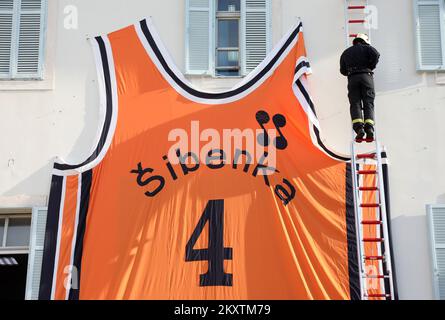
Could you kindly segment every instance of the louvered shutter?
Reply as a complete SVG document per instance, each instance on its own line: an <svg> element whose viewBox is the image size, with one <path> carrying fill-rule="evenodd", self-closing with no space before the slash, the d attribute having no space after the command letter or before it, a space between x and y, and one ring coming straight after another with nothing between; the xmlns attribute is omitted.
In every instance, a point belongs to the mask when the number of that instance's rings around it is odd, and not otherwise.
<svg viewBox="0 0 445 320"><path fill-rule="evenodd" d="M44 242L47 213L47 208L33 208L32 219L29 256L26 290L26 300L37 300L39 291L40 279L42 264Z"/></svg>
<svg viewBox="0 0 445 320"><path fill-rule="evenodd" d="M445 205L433 205L428 207L428 216L431 242L431 246L433 259L434 285L436 297L438 299L445 300Z"/></svg>
<svg viewBox="0 0 445 320"><path fill-rule="evenodd" d="M263 61L271 47L270 34L270 0L245 0L244 25L244 48L243 57L244 64L243 73L246 74L251 71Z"/></svg>
<svg viewBox="0 0 445 320"><path fill-rule="evenodd" d="M212 4L213 0L186 0L186 72L189 74L210 74L210 49L212 46L211 28L213 15L211 14L212 10Z"/></svg>
<svg viewBox="0 0 445 320"><path fill-rule="evenodd" d="M43 15L43 0L21 0L20 13L19 35L18 39L17 62L17 73L18 77L25 76L31 77L40 75L41 67L40 61L42 60L41 55L42 49L41 47L43 35L42 25Z"/></svg>
<svg viewBox="0 0 445 320"><path fill-rule="evenodd" d="M43 58L43 44L46 13L46 0L0 0L0 78L7 79L33 79L42 78Z"/></svg>
<svg viewBox="0 0 445 320"><path fill-rule="evenodd" d="M444 0L415 0L416 23L417 39L417 44L418 70L441 70L445 69L444 62L444 57L445 53L444 46L444 35L445 21L443 9L444 7Z"/></svg>
<svg viewBox="0 0 445 320"><path fill-rule="evenodd" d="M12 38L13 26L14 4L14 0L1 0L0 3L0 76L5 77L9 76L11 72L11 50Z"/></svg>

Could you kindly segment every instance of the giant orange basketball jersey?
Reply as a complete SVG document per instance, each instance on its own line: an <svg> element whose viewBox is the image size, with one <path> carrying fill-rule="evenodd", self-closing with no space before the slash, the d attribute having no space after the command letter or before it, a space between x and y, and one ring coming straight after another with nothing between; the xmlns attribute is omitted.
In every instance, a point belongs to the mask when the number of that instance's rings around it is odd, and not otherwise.
<svg viewBox="0 0 445 320"><path fill-rule="evenodd" d="M360 296L355 224L352 197L351 170L347 159L328 150L322 143L314 107L308 92L306 75L311 71L306 55L301 24L290 30L263 62L237 86L228 91L219 93L202 92L192 87L173 64L149 20L144 21L93 40L99 74L103 120L96 149L85 162L75 165L55 162L50 195L40 290L40 299L354 299ZM271 175L260 175L261 163L239 164L226 161L221 152L211 163L174 163L167 153L173 144L167 137L176 128L191 134L192 122L199 122L200 130L213 129L222 134L224 129L278 129L276 164ZM177 150L178 157L187 156L187 150Z"/></svg>

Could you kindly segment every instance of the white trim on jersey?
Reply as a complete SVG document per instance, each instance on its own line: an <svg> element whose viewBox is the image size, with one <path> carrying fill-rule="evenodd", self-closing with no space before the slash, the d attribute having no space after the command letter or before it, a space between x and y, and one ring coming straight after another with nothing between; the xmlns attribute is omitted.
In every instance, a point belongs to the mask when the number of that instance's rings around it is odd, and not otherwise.
<svg viewBox="0 0 445 320"><path fill-rule="evenodd" d="M212 99L201 98L191 94L186 91L169 75L161 64L157 56L148 42L142 30L141 26L138 22L134 26L140 40L151 60L155 64L159 71L168 83L181 95L185 98L197 103L212 105L217 105L230 103L242 99L254 91L266 81L273 73L276 69L287 56L299 39L299 34L294 38L292 42L280 56L272 68L250 87L236 95L228 98ZM162 56L166 61L169 67L180 81L193 90L199 91L191 84L179 70L165 47L156 30L150 18L146 18L147 26ZM256 67L246 78L228 91L229 92L237 89L249 82L263 70L273 59L279 52L285 44L288 39L297 27L292 27L286 34L266 57L261 64ZM208 92L200 91L201 92L211 94L213 92Z"/></svg>
<svg viewBox="0 0 445 320"><path fill-rule="evenodd" d="M92 161L83 166L74 169L64 170L53 169L53 175L64 176L75 175L90 170L99 164L105 156L110 146L113 139L117 123L118 115L118 100L117 85L115 71L115 67L111 45L107 36L105 35L100 37L104 41L106 52L110 76L112 101L112 113L109 131L108 132L105 143L98 156ZM99 114L101 122L96 133L95 141L97 141L94 146L93 151L94 151L98 144L101 136L105 121L107 109L107 98L102 57L97 41L91 38L90 43L91 43L95 59L98 78L99 96L100 101ZM56 162L62 164L67 164L59 157Z"/></svg>

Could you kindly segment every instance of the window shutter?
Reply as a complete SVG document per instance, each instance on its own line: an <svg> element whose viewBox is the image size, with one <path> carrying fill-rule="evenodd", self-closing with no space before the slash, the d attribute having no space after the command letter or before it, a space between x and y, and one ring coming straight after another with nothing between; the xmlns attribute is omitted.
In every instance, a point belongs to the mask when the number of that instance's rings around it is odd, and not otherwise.
<svg viewBox="0 0 445 320"><path fill-rule="evenodd" d="M208 74L210 69L210 51L212 41L211 32L212 21L213 15L211 14L212 10L212 4L213 0L186 0L186 72L189 74Z"/></svg>
<svg viewBox="0 0 445 320"><path fill-rule="evenodd" d="M38 298L43 254L44 244L47 213L47 208L34 208L32 214L30 246L29 254L28 267L26 290L26 300L37 300Z"/></svg>
<svg viewBox="0 0 445 320"><path fill-rule="evenodd" d="M41 64L43 52L42 48L43 30L43 0L21 0L20 13L20 17L17 54L17 77L40 77L42 65Z"/></svg>
<svg viewBox="0 0 445 320"><path fill-rule="evenodd" d="M8 76L10 74L11 62L11 44L12 40L13 20L14 0L4 0L0 2L0 75Z"/></svg>
<svg viewBox="0 0 445 320"><path fill-rule="evenodd" d="M433 205L428 207L428 216L431 240L431 245L433 260L434 284L436 296L437 299L445 300L445 206Z"/></svg>
<svg viewBox="0 0 445 320"><path fill-rule="evenodd" d="M29 79L42 78L43 60L43 47L44 31L46 15L46 0L0 0L0 78L9 79Z"/></svg>
<svg viewBox="0 0 445 320"><path fill-rule="evenodd" d="M244 50L243 54L244 68L243 73L246 74L254 69L263 61L271 47L270 34L270 7L271 5L269 0L245 0L244 21Z"/></svg>
<svg viewBox="0 0 445 320"><path fill-rule="evenodd" d="M444 26L445 20L443 16L443 0L415 0L416 23L417 39L417 45L418 67L419 70L439 70L444 69L444 57L445 51L443 47L444 39Z"/></svg>

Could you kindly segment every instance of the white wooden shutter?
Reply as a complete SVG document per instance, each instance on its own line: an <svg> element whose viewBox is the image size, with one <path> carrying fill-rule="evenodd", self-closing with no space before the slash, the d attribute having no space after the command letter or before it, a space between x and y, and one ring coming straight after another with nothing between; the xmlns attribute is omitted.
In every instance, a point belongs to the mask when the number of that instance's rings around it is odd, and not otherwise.
<svg viewBox="0 0 445 320"><path fill-rule="evenodd" d="M38 79L42 78L43 70L43 45L46 21L46 6L47 0L0 0L0 78L7 79Z"/></svg>
<svg viewBox="0 0 445 320"><path fill-rule="evenodd" d="M0 3L0 76L5 77L9 76L10 72L11 64L11 46L12 38L13 22L14 4L14 0L1 0Z"/></svg>
<svg viewBox="0 0 445 320"><path fill-rule="evenodd" d="M186 0L186 72L189 74L210 74L210 63L213 39L212 33L211 33L214 15L212 14L213 10L213 0Z"/></svg>
<svg viewBox="0 0 445 320"><path fill-rule="evenodd" d="M17 55L17 75L19 76L35 77L40 76L41 72L42 49L43 31L43 0L21 0L20 13L20 18L18 42Z"/></svg>
<svg viewBox="0 0 445 320"><path fill-rule="evenodd" d="M243 51L243 72L245 75L257 67L264 59L270 50L271 44L270 18L271 8L270 10L271 5L270 0L245 0L243 16L244 24L243 37L244 35L243 44L244 44Z"/></svg>
<svg viewBox="0 0 445 320"><path fill-rule="evenodd" d="M433 263L433 275L435 295L437 299L445 300L445 205L430 205L428 208L428 217L430 233L431 244Z"/></svg>
<svg viewBox="0 0 445 320"><path fill-rule="evenodd" d="M444 7L444 0L415 0L416 29L417 35L417 56L418 60L417 64L419 70L441 70L445 69L444 63L445 57L444 42L445 36L444 32L445 28Z"/></svg>
<svg viewBox="0 0 445 320"><path fill-rule="evenodd" d="M39 292L40 279L42 264L44 242L47 216L47 208L33 208L31 226L30 248L29 252L26 291L26 300L37 300Z"/></svg>

